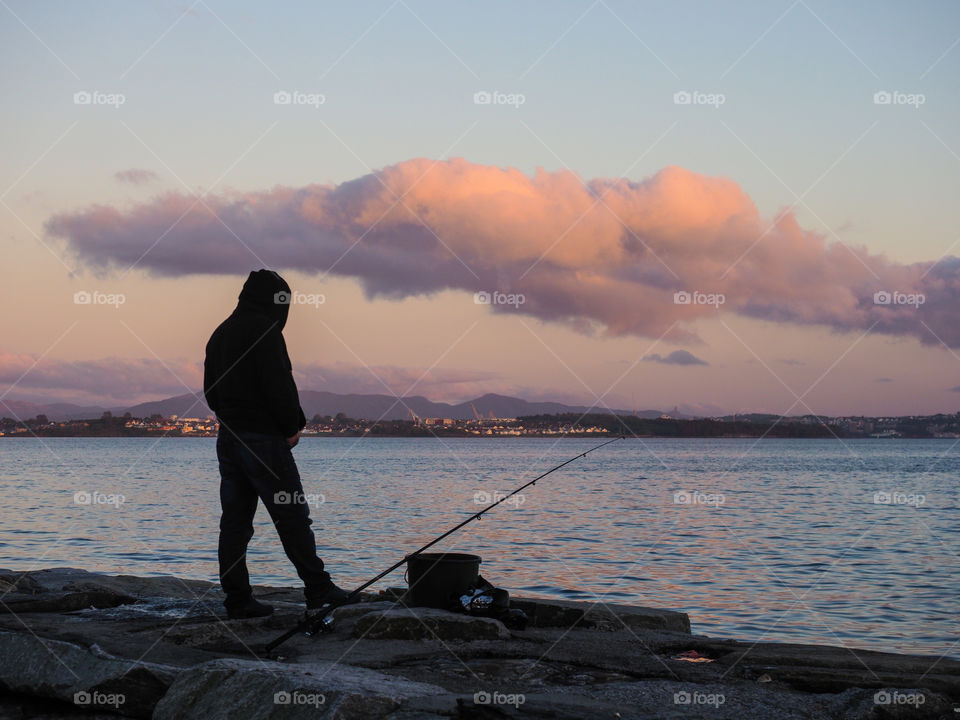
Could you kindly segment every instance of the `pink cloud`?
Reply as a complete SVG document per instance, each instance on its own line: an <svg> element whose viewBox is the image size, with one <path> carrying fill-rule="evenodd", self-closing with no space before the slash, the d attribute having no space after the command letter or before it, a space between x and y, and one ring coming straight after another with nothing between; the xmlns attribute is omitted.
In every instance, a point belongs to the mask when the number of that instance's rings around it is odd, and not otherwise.
<svg viewBox="0 0 960 720"><path fill-rule="evenodd" d="M273 268L356 277L371 297L399 298L447 289L523 294L523 305L490 305L494 312L513 312L571 325L579 330L692 340L691 322L721 312L795 324L828 326L840 331L873 331L918 337L922 342L960 346L960 328L954 317L960 294L960 259L951 257L935 263L900 264L862 248L827 241L822 235L802 228L789 211L770 219L761 217L750 197L732 180L701 175L671 166L644 180L608 179L584 180L570 172L537 171L531 178L515 169L478 165L459 159L437 162L415 158L335 186L313 185L206 197L207 207L185 194L169 193L127 210L101 205L53 216L46 226L91 267L100 270L137 266L162 275L244 273L260 263L233 234ZM673 295L679 290L723 297L724 302L677 304ZM876 292L904 293L889 304L875 304ZM924 304L895 302L922 293Z"/></svg>
<svg viewBox="0 0 960 720"><path fill-rule="evenodd" d="M170 360L163 363L156 359L100 358L92 360L68 361L19 353L0 352L0 393L8 393L12 397L27 397L36 401L52 400L68 402L99 404L120 404L177 395L189 392L188 388L199 388L202 380L202 368L200 362L185 360Z"/></svg>
<svg viewBox="0 0 960 720"><path fill-rule="evenodd" d="M707 365L708 363L700 358L685 350L676 350L665 356L655 353L649 355L642 358L646 361L659 363L663 364L680 365L684 366L689 365Z"/></svg>
<svg viewBox="0 0 960 720"><path fill-rule="evenodd" d="M447 401L474 397L489 392L509 392L515 390L515 386L503 382L497 373L488 371L451 368L433 368L425 374L423 368L410 368L388 365L365 367L339 363L328 365L298 363L294 362L294 374L299 387L304 390L316 390L344 393L411 395L424 395L433 399L441 399Z"/></svg>

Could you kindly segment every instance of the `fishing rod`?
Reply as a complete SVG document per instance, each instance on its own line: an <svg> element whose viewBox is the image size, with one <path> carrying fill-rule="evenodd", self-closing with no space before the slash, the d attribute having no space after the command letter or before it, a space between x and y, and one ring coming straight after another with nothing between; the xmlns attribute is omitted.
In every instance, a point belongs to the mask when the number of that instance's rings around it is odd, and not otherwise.
<svg viewBox="0 0 960 720"><path fill-rule="evenodd" d="M297 633L303 632L308 635L312 635L324 628L326 619L336 608L349 604L363 591L407 562L410 557L418 555L449 536L471 522L480 519L485 513L554 472L594 451L625 437L621 435L591 448L563 462L517 488L512 492L480 510L416 550L352 591L341 601L330 605L311 616L307 614L305 618L295 626L273 640L265 646L268 652L273 650Z"/></svg>

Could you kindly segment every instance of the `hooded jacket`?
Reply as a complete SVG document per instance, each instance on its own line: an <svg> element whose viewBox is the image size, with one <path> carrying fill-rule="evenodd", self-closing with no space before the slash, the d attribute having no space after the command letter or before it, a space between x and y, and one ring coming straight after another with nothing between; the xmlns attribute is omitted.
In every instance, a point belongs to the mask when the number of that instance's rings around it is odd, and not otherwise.
<svg viewBox="0 0 960 720"><path fill-rule="evenodd" d="M277 435L288 439L306 425L282 332L289 312L290 287L276 272L262 269L250 273L241 291L236 309L212 334L206 346L204 369L204 394L208 405L213 410L222 426L234 431L248 431Z"/></svg>

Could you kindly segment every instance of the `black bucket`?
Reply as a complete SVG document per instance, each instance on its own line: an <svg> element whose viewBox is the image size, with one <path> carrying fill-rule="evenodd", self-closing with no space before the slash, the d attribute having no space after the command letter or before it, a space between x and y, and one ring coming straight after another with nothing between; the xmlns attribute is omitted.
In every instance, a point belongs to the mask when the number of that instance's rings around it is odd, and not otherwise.
<svg viewBox="0 0 960 720"><path fill-rule="evenodd" d="M456 604L458 598L477 582L481 557L477 555L464 553L422 553L407 556L407 577L409 588L409 605L447 609Z"/></svg>

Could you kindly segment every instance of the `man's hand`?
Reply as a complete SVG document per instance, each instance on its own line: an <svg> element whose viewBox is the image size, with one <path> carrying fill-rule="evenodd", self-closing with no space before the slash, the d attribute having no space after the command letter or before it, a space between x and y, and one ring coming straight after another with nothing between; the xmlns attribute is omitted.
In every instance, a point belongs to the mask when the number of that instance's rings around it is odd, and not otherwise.
<svg viewBox="0 0 960 720"><path fill-rule="evenodd" d="M298 444L300 436L299 431L293 436L285 439L289 447L292 448Z"/></svg>

